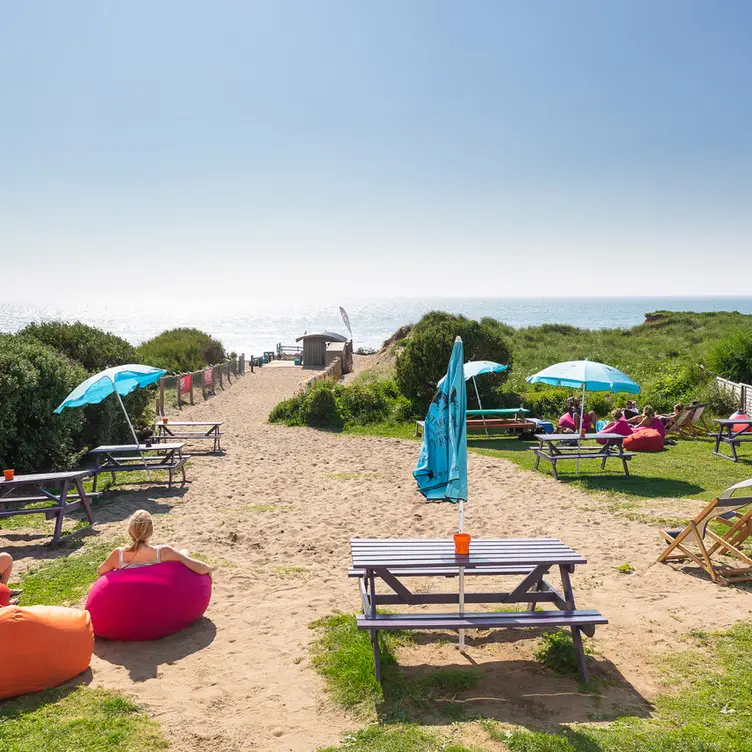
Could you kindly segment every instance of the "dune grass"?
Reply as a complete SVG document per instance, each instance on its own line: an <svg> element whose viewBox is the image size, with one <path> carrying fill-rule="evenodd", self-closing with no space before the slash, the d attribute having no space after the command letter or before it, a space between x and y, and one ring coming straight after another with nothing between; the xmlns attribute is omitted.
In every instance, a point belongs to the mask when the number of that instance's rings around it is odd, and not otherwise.
<svg viewBox="0 0 752 752"><path fill-rule="evenodd" d="M125 752L151 752L169 748L157 724L147 718L137 705L122 695L107 690L79 687L72 690L64 689L50 690L0 704L0 749L4 752Z"/></svg>
<svg viewBox="0 0 752 752"><path fill-rule="evenodd" d="M339 614L315 621L309 626L318 632L312 647L313 665L324 677L332 697L338 704L360 716L385 720L417 720L432 714L464 718L464 709L454 701L458 694L474 686L480 676L476 671L468 669L438 669L416 678L408 678L399 670L393 653L398 647L411 643L410 633L398 631L383 631L380 635L380 652L383 680L381 685L376 681L369 632L357 629L355 616L351 614Z"/></svg>

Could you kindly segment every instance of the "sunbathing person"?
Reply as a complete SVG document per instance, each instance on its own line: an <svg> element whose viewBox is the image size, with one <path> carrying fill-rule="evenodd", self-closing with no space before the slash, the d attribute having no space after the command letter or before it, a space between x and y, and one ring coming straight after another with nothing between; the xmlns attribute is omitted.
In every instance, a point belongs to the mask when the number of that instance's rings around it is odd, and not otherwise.
<svg viewBox="0 0 752 752"><path fill-rule="evenodd" d="M153 523L152 516L146 510L138 510L130 518L128 522L128 533L134 544L127 548L123 547L115 549L98 569L98 575L101 576L112 570L142 567L169 561L177 561L198 574L211 574L211 568L205 563L190 557L185 549L178 550L168 545L161 545L153 546L148 543L153 534Z"/></svg>
<svg viewBox="0 0 752 752"><path fill-rule="evenodd" d="M5 552L0 552L0 584L7 586L12 572L13 560L11 555ZM18 597L23 591L19 589L9 589L10 596L13 600L9 601L13 606Z"/></svg>
<svg viewBox="0 0 752 752"><path fill-rule="evenodd" d="M633 430L626 418L625 418L622 410L617 408L612 411L611 416L611 421L602 430L603 433L613 433L628 436L632 434Z"/></svg>
<svg viewBox="0 0 752 752"><path fill-rule="evenodd" d="M679 402L674 405L672 414L660 415L658 416L663 423L665 429L670 429L674 424L677 419L684 409L684 406L682 402Z"/></svg>
<svg viewBox="0 0 752 752"><path fill-rule="evenodd" d="M643 428L651 428L657 431L661 436L665 438L666 431L662 420L656 415L652 406L646 405L643 409L642 415L631 419L628 422L633 428L636 431Z"/></svg>

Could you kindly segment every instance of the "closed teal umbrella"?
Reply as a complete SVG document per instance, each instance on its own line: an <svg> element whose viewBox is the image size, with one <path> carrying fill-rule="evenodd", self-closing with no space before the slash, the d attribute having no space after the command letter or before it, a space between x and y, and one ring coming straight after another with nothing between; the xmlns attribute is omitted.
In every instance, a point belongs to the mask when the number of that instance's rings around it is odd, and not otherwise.
<svg viewBox="0 0 752 752"><path fill-rule="evenodd" d="M464 530L464 503L467 499L466 390L463 367L464 351L462 340L458 335L453 346L446 377L440 382L425 419L422 444L417 466L413 473L420 491L428 501L459 503L459 532ZM464 567L459 566L459 614L464 613ZM459 645L460 651L464 651L464 630L460 630Z"/></svg>

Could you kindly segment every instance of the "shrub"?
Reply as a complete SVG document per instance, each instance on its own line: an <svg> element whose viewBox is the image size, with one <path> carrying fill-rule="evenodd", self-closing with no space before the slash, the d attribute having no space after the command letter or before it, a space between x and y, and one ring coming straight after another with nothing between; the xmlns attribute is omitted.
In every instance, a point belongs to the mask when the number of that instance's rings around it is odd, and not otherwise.
<svg viewBox="0 0 752 752"><path fill-rule="evenodd" d="M711 368L724 378L737 382L752 383L752 331L737 328L715 342L709 351L708 356L708 362Z"/></svg>
<svg viewBox="0 0 752 752"><path fill-rule="evenodd" d="M77 462L76 441L80 434L84 415L80 410L66 410L59 416L52 412L74 387L88 376L84 369L54 349L30 338L21 338L10 335L0 335L0 394L3 402L0 412L0 466L14 468L20 472L37 472L56 469L68 469Z"/></svg>
<svg viewBox="0 0 752 752"><path fill-rule="evenodd" d="M178 373L198 370L208 365L218 363L226 359L226 354L222 344L205 333L195 328L177 328L164 332L140 345L136 350L138 360L146 364L165 369L172 373Z"/></svg>
<svg viewBox="0 0 752 752"><path fill-rule="evenodd" d="M306 393L301 406L301 419L305 425L324 428L341 429L344 422L333 389L330 385L319 383L310 388Z"/></svg>
<svg viewBox="0 0 752 752"><path fill-rule="evenodd" d="M135 348L125 340L115 335L79 322L71 323L56 321L33 323L28 325L17 334L21 338L32 338L57 350L71 359L78 362L90 373L95 373L109 367L135 362Z"/></svg>
<svg viewBox="0 0 752 752"><path fill-rule="evenodd" d="M546 667L561 675L568 676L578 675L577 657L571 634L560 630L555 632L544 634L534 652L534 657ZM586 645L584 649L586 656L593 653Z"/></svg>
<svg viewBox="0 0 752 752"><path fill-rule="evenodd" d="M421 412L427 408L436 390L439 380L445 375L455 337L459 335L463 339L465 361L480 360L491 360L511 365L511 358L506 338L506 328L496 320L485 318L483 323L443 312L432 312L423 317L413 330L396 362L396 378L399 389ZM505 381L506 373L484 375L476 381L484 406L490 407L496 404L495 389ZM474 390L468 390L468 407L474 407L476 402Z"/></svg>

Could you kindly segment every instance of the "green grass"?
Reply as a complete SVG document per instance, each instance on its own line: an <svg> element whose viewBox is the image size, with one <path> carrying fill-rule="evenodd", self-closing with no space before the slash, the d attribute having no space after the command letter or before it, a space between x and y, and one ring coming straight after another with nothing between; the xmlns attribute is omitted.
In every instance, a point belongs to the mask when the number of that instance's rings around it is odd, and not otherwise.
<svg viewBox="0 0 752 752"><path fill-rule="evenodd" d="M615 568L617 572L625 574L630 574L635 571L634 567L628 562L626 562L619 565Z"/></svg>
<svg viewBox="0 0 752 752"><path fill-rule="evenodd" d="M405 439L416 439L414 422L402 422L400 423L373 423L361 425L354 425L348 424L344 427L343 432L350 435L373 436L378 436Z"/></svg>
<svg viewBox="0 0 752 752"><path fill-rule="evenodd" d="M136 704L119 694L102 689L79 688L72 690L50 690L0 704L0 748L5 752L151 752L168 748L157 724L147 718Z"/></svg>
<svg viewBox="0 0 752 752"><path fill-rule="evenodd" d="M624 717L605 727L582 724L565 727L557 734L519 730L510 731L490 722L486 726L490 735L514 752L749 752L752 748L752 624L743 621L724 633L702 636L697 647L685 654L678 654L668 660L668 679L679 691L657 697L652 718Z"/></svg>
<svg viewBox="0 0 752 752"><path fill-rule="evenodd" d="M571 634L562 630L549 633L544 633L540 639L534 651L534 656L542 665L560 675L565 676L576 677L579 673L576 653ZM588 646L583 637L585 655L592 655L592 651Z"/></svg>
<svg viewBox="0 0 752 752"><path fill-rule="evenodd" d="M20 580L20 586L24 589L19 601L20 606L41 605L74 605L80 602L97 576L97 569L117 544L112 542L91 544L68 555L61 556L53 561L23 575Z"/></svg>
<svg viewBox="0 0 752 752"><path fill-rule="evenodd" d="M561 482L568 483L587 491L598 491L624 498L629 497L638 499L679 498L710 500L731 485L752 476L752 452L748 452L738 464L712 456L713 441L709 439L693 440L681 440L660 453L639 453L630 462L630 477L625 477L620 463L610 460L605 471L601 471L599 462L581 461L578 475L575 462L560 463L557 468ZM488 456L505 458L528 470L534 470L535 456L530 449L535 443L509 439L474 440L469 443L472 450ZM541 461L539 471L552 477L551 463Z"/></svg>
<svg viewBox="0 0 752 752"><path fill-rule="evenodd" d="M342 751L353 752L475 752L475 748L470 748L450 740L445 732L428 732L415 726L407 725L398 725L394 726L373 726L353 734L347 735L340 746L321 748L317 752L338 752Z"/></svg>
<svg viewBox="0 0 752 752"><path fill-rule="evenodd" d="M411 634L398 631L383 631L380 635L380 651L383 681L381 685L376 681L369 632L357 630L355 616L351 614L339 614L318 620L309 625L318 632L312 647L313 665L326 680L328 690L339 705L361 716L391 720L417 720L431 714L458 715L456 696L476 685L480 674L473 670L447 668L435 670L415 678L408 678L399 668L394 656L395 649L411 642Z"/></svg>

